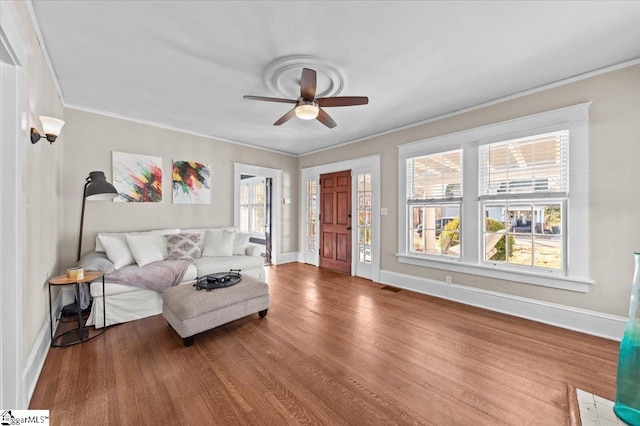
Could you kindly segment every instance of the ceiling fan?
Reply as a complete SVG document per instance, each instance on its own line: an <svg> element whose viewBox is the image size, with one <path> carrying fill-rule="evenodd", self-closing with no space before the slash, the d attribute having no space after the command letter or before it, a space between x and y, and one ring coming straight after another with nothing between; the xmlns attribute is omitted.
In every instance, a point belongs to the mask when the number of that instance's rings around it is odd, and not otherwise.
<svg viewBox="0 0 640 426"><path fill-rule="evenodd" d="M300 85L301 89L300 97L296 100L290 99L266 97L246 95L242 98L246 99L295 104L295 107L288 112L274 123L275 126L279 126L296 116L301 119L306 120L316 119L331 129L337 125L333 119L321 108L326 107L333 107L363 105L368 104L368 97L362 96L332 97L316 98L316 72L308 68L303 68Z"/></svg>

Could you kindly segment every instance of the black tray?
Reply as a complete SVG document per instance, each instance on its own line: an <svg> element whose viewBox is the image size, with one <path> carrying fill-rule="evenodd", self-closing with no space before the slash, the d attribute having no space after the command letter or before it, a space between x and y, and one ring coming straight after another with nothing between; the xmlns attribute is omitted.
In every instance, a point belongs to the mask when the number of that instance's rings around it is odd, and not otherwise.
<svg viewBox="0 0 640 426"><path fill-rule="evenodd" d="M240 282L242 278L239 269L233 269L228 272L217 273L211 274L198 278L196 284L192 285L198 290L205 290L210 291L214 289L229 287L234 285Z"/></svg>

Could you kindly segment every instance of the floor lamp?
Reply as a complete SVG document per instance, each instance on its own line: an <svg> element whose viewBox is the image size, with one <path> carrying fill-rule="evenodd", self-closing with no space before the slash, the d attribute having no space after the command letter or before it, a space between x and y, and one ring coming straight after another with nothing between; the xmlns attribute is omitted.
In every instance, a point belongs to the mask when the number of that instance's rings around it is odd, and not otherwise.
<svg viewBox="0 0 640 426"><path fill-rule="evenodd" d="M101 171L92 171L86 179L86 182L84 186L83 193L81 216L79 237L77 259L78 262L81 257L84 217L86 200L96 201L105 200L110 200L118 196L118 192L113 185L106 181L105 173Z"/></svg>
<svg viewBox="0 0 640 426"><path fill-rule="evenodd" d="M78 262L80 260L82 252L82 244L85 208L86 200L96 201L105 200L110 200L118 196L118 192L113 185L107 182L104 172L100 171L92 171L86 179L83 191L82 205L80 227L78 247L77 260ZM63 314L67 315L77 313L77 300L75 304L66 305L63 309Z"/></svg>

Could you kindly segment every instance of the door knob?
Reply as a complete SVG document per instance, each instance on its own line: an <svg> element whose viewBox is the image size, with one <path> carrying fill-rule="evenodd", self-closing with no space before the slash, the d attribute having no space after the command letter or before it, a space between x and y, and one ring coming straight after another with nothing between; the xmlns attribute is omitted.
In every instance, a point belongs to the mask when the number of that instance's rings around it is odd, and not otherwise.
<svg viewBox="0 0 640 426"><path fill-rule="evenodd" d="M352 228L353 227L349 226L345 229L350 230L352 230Z"/></svg>

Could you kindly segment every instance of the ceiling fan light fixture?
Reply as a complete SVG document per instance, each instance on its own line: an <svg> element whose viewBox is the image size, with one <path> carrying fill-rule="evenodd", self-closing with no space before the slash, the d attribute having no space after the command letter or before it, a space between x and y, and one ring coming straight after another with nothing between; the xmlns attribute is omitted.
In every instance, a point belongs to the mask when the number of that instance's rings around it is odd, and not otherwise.
<svg viewBox="0 0 640 426"><path fill-rule="evenodd" d="M304 101L300 103L295 107L295 113L298 118L305 120L309 120L316 119L319 113L319 106L314 102Z"/></svg>

